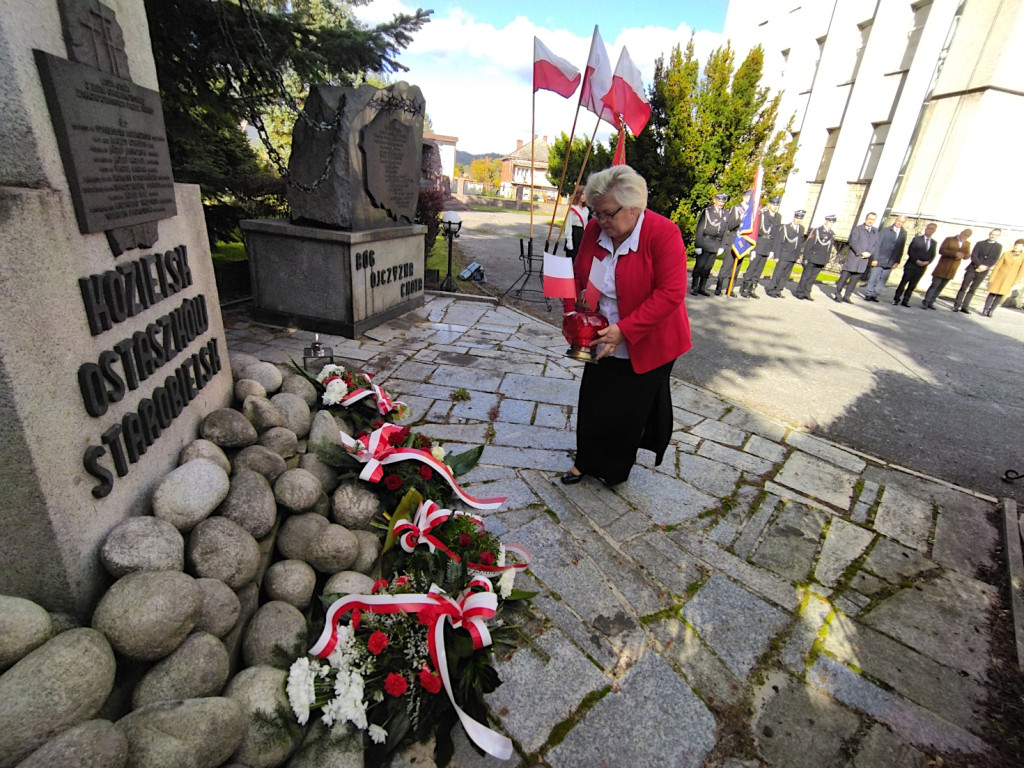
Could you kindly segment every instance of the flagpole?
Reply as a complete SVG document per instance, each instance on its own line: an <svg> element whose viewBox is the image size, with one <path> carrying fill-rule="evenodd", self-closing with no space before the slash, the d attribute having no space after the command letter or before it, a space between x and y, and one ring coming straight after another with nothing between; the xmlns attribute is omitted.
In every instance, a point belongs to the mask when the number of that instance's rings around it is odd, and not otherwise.
<svg viewBox="0 0 1024 768"><path fill-rule="evenodd" d="M600 127L601 119L602 118L598 117L595 129L589 140L582 164L576 180L576 184L574 188L579 186L592 150L597 131ZM557 240L561 242L567 224L568 214L563 220Z"/></svg>
<svg viewBox="0 0 1024 768"><path fill-rule="evenodd" d="M551 235L556 217L565 178L571 154L572 145L581 104L579 101L578 103L570 133L565 159L564 157L563 168L557 191L553 210L545 245L546 251L551 239ZM562 233L565 227L564 220L562 227L559 233L559 239L557 242L561 241ZM556 242L556 248L551 250L554 252L557 248Z"/></svg>
<svg viewBox="0 0 1024 768"><path fill-rule="evenodd" d="M529 251L532 256L533 223L534 170L535 128L535 100L536 90L534 90L531 102L531 136L530 145L531 149L530 156L530 191L528 203L530 212L529 245Z"/></svg>

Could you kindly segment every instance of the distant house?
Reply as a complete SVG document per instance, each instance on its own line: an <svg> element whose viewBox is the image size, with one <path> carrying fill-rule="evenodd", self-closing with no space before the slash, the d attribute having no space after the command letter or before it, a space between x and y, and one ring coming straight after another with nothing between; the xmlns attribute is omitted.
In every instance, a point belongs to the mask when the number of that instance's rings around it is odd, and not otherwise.
<svg viewBox="0 0 1024 768"><path fill-rule="evenodd" d="M546 177L550 150L546 136L540 137L534 136L533 142L525 143L521 140L517 140L517 149L502 158L499 195L508 198L529 200L531 181L531 151L532 153L532 182L534 195L544 200L554 200L557 193L557 187L549 182Z"/></svg>

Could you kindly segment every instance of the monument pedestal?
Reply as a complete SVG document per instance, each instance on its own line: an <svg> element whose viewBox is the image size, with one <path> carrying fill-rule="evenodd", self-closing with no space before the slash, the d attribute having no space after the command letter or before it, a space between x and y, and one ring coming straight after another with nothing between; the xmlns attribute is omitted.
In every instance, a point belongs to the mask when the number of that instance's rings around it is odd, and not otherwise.
<svg viewBox="0 0 1024 768"><path fill-rule="evenodd" d="M256 317L263 321L354 338L373 327L422 305L424 297L423 225L407 225L352 232L297 225L283 220L258 219L240 222L245 235Z"/></svg>

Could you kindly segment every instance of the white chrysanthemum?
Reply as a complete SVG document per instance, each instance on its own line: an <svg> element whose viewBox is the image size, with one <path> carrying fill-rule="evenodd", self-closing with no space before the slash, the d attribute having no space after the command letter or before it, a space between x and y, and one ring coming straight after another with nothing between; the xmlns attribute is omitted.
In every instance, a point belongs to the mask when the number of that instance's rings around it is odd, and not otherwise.
<svg viewBox="0 0 1024 768"><path fill-rule="evenodd" d="M335 647L327 658L328 664L332 667L339 670L345 670L349 668L352 662L350 652L354 638L354 632L350 625L340 625L337 630L337 639Z"/></svg>
<svg viewBox="0 0 1024 768"><path fill-rule="evenodd" d="M446 454L445 450L440 446L435 445L431 447L431 454L436 461L442 462Z"/></svg>
<svg viewBox="0 0 1024 768"><path fill-rule="evenodd" d="M334 364L327 364L321 369L320 373L316 377L318 382L323 383L328 378L332 376L340 376L345 373L345 369L341 366Z"/></svg>
<svg viewBox="0 0 1024 768"><path fill-rule="evenodd" d="M499 544L499 548L498 553L496 560L496 566L503 567L506 563L506 549L503 544Z"/></svg>
<svg viewBox="0 0 1024 768"><path fill-rule="evenodd" d="M498 593L502 599L507 599L511 593L513 588L515 577L515 569L511 568L507 568L502 574L498 581Z"/></svg>
<svg viewBox="0 0 1024 768"><path fill-rule="evenodd" d="M341 400L349 393L348 387L342 379L335 379L328 384L322 397L322 403L327 406L340 404Z"/></svg>
<svg viewBox="0 0 1024 768"><path fill-rule="evenodd" d="M387 731L383 728L375 724L371 724L368 729L369 736L374 743L381 744L385 742L387 738Z"/></svg>
<svg viewBox="0 0 1024 768"><path fill-rule="evenodd" d="M321 666L315 662L311 665L308 657L300 657L291 666L286 686L286 692L293 711L299 724L303 726L307 723L311 707L315 701L315 695L314 680Z"/></svg>

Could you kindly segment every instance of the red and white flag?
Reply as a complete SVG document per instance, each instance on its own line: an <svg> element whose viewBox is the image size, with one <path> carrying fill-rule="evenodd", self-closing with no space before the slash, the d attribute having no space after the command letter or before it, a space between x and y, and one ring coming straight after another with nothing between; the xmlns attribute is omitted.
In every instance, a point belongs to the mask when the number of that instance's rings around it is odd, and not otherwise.
<svg viewBox="0 0 1024 768"><path fill-rule="evenodd" d="M603 98L608 92L612 83L612 74L610 62L606 49L597 26L595 26L590 50L583 80L580 103L584 107L613 126L618 127L617 119L613 111L604 103Z"/></svg>
<svg viewBox="0 0 1024 768"><path fill-rule="evenodd" d="M574 299L576 295L572 258L552 254L545 251L543 259L543 295L550 298L569 299Z"/></svg>
<svg viewBox="0 0 1024 768"><path fill-rule="evenodd" d="M630 59L627 49L623 47L612 78L611 87L602 100L614 113L619 114L634 136L638 135L646 125L651 115L651 107L645 95L640 72Z"/></svg>
<svg viewBox="0 0 1024 768"><path fill-rule="evenodd" d="M534 69L533 74L534 84L533 88L534 92L541 89L553 91L566 98L573 94L580 82L581 76L579 70L568 61L553 54L536 36L534 42Z"/></svg>

